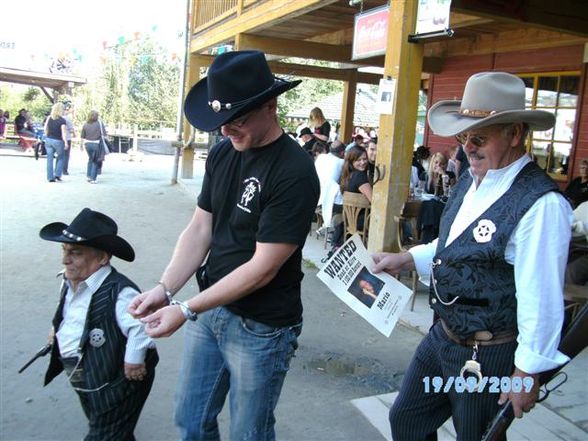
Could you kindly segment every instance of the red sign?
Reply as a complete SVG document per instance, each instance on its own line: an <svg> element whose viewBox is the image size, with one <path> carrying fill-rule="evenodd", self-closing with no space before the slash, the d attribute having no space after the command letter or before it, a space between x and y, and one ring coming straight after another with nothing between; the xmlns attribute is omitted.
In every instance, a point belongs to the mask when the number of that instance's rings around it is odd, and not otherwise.
<svg viewBox="0 0 588 441"><path fill-rule="evenodd" d="M355 16L352 56L352 60L367 58L385 54L387 42L387 36L389 12L389 6L387 5L359 14Z"/></svg>

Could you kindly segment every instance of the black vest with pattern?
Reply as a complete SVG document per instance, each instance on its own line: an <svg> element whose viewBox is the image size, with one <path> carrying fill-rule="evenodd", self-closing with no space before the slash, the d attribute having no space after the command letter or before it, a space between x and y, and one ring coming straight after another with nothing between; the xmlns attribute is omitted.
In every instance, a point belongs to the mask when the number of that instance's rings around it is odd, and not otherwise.
<svg viewBox="0 0 588 441"><path fill-rule="evenodd" d="M93 295L88 310L79 348L82 355L82 360L80 364L83 374L71 379L73 387L88 390L100 389L94 392L83 392L77 391L87 397L91 406L95 411L100 413L111 409L134 392L140 383L128 381L124 374L124 358L127 339L119 328L116 318L116 303L119 293L128 286L141 291L132 281L112 268L111 272ZM63 371L57 339L56 337L51 354L51 361L45 377L45 386ZM60 302L53 320L53 328L57 331L63 319L63 309L67 288L65 283L61 293ZM152 370L157 362L157 355L155 350L149 350L146 360L148 370ZM94 330L101 330L104 338L98 338L99 342L103 340L101 345L91 345L90 337Z"/></svg>
<svg viewBox="0 0 588 441"><path fill-rule="evenodd" d="M513 231L530 207L544 194L551 191L558 191L558 186L532 161L523 167L508 190L480 216L469 225L452 243L445 247L449 232L464 198L472 183L472 178L469 173L463 176L457 184L446 206L441 219L439 239L436 253L433 260L435 285L440 298L446 303L459 296L458 300L450 305L443 305L436 297L432 280L430 286L429 302L432 308L446 323L453 332L462 338L468 338L477 331L486 330L495 333L517 329L517 306L514 267L505 260L504 253Z"/></svg>

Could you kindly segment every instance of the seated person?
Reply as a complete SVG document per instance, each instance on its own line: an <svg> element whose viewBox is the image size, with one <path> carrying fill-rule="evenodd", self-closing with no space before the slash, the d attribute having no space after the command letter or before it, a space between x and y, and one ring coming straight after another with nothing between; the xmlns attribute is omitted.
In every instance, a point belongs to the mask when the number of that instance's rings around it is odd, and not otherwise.
<svg viewBox="0 0 588 441"><path fill-rule="evenodd" d="M569 184L565 190L564 194L572 203L573 207L577 207L582 203L588 200L588 159L581 159L579 166L579 176L573 179Z"/></svg>
<svg viewBox="0 0 588 441"><path fill-rule="evenodd" d="M28 119L27 121L27 112L25 108L20 109L19 113L16 117L14 121L16 134L28 138L36 138L35 132L31 130L33 127L27 128Z"/></svg>
<svg viewBox="0 0 588 441"><path fill-rule="evenodd" d="M425 182L425 190L427 193L434 194L437 196L448 196L449 188L456 183L455 175L453 172L447 171L448 160L441 152L436 152L432 157L429 163L429 167L428 171L421 175L419 179Z"/></svg>
<svg viewBox="0 0 588 441"><path fill-rule="evenodd" d="M571 256L566 268L566 283L581 285L585 285L588 284L588 254L584 254L579 256ZM588 242L588 201L579 205L574 211L574 222L572 226L572 234L573 238L583 238Z"/></svg>
<svg viewBox="0 0 588 441"><path fill-rule="evenodd" d="M40 236L44 240L61 243L64 269L59 302L53 321L53 327L50 333L51 357L44 384L48 384L65 369L67 378L78 395L84 412L89 421L89 431L84 440L134 440L133 432L153 383L158 356L154 342L146 335L143 323L127 313L127 307L131 300L140 290L134 283L109 264L113 255L130 262L134 260L135 254L132 246L117 234L118 227L114 220L101 213L84 208L69 225L59 222L50 223L41 229Z"/></svg>
<svg viewBox="0 0 588 441"><path fill-rule="evenodd" d="M340 190L342 195L344 192L359 193L364 195L371 204L372 196L372 187L368 180L367 171L368 160L365 148L355 146L346 152L340 180ZM334 236L335 246L340 246L344 241L344 228L342 223L336 230ZM363 229L364 213L361 213L358 218L358 229Z"/></svg>
<svg viewBox="0 0 588 441"><path fill-rule="evenodd" d="M305 151L311 155L312 155L312 149L314 145L314 144L317 140L309 128L306 127L301 130L299 137L302 141L304 143L302 147Z"/></svg>
<svg viewBox="0 0 588 441"><path fill-rule="evenodd" d="M329 150L329 146L325 142L317 140L314 144L311 151L311 155L312 155L314 160L316 161L319 156L320 155L324 154L328 154Z"/></svg>

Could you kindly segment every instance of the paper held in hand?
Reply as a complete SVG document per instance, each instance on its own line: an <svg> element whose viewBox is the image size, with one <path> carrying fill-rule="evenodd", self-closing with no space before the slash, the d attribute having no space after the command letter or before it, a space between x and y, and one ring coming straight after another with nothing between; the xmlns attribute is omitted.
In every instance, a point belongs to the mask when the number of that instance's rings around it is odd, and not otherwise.
<svg viewBox="0 0 588 441"><path fill-rule="evenodd" d="M370 270L375 264L370 254L364 246L359 236L355 234L342 245L326 263L317 275L329 288L336 296L383 334L389 337L412 294L411 290L387 273L373 274Z"/></svg>

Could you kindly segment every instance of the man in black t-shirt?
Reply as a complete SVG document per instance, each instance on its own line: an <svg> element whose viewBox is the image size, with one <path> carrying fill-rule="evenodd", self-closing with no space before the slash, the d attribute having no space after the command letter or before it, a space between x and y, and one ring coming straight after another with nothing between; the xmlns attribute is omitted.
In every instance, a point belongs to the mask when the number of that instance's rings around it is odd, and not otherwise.
<svg viewBox="0 0 588 441"><path fill-rule="evenodd" d="M175 418L183 439L219 439L217 418L229 389L231 414L230 439L274 439L274 411L289 364L295 350L302 323L302 307L300 295L302 250L319 197L320 186L312 160L306 152L280 128L277 117L277 96L299 84L279 79L271 74L263 53L255 51L238 51L219 55L209 69L208 77L197 83L187 96L184 109L187 119L197 128L208 132L220 128L225 139L217 144L208 156L203 184L194 216L178 240L172 259L156 287L137 296L128 308L135 317L144 317L147 333L153 337L169 336L187 321L186 343ZM171 301L171 296L181 288L198 269L201 293L186 302ZM208 255L203 272L201 266Z"/></svg>
<svg viewBox="0 0 588 441"><path fill-rule="evenodd" d="M35 138L36 134L31 130L27 126L27 112L24 108L19 110L19 114L16 117L14 122L15 124L15 128L16 134L29 138Z"/></svg>

